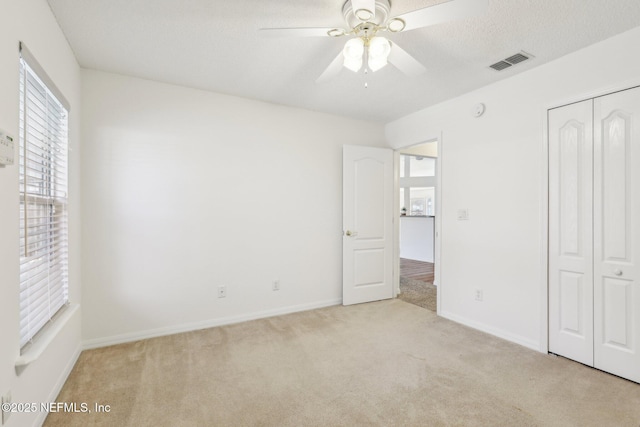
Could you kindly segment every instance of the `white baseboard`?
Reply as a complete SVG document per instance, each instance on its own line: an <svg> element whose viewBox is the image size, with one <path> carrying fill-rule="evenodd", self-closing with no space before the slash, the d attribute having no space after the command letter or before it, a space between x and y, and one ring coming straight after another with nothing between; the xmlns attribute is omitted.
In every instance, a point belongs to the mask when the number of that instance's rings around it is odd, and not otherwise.
<svg viewBox="0 0 640 427"><path fill-rule="evenodd" d="M287 314L338 305L342 304L342 299L336 299L292 306L240 315L182 324L178 325L154 329L135 332L101 338L97 338L83 341L83 349L86 350L140 340L169 335L237 323Z"/></svg>
<svg viewBox="0 0 640 427"><path fill-rule="evenodd" d="M540 346L539 342L496 328L487 325L446 311L442 311L438 314L444 318L481 331L500 338L523 346L536 351L540 352Z"/></svg>
<svg viewBox="0 0 640 427"><path fill-rule="evenodd" d="M57 398L65 383L76 363L82 351L82 346L78 345L69 361L60 375L49 395L47 402L56 402ZM42 426L48 414L47 412L43 412L41 411L36 419L34 423L34 427Z"/></svg>

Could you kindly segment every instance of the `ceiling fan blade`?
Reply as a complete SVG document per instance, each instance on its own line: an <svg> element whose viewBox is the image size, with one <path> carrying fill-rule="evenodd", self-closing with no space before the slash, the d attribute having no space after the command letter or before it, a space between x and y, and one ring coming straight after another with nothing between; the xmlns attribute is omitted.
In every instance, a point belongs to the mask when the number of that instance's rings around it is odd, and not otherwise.
<svg viewBox="0 0 640 427"><path fill-rule="evenodd" d="M449 0L451 1L420 9L400 15L395 18L404 21L405 26L401 31L406 31L446 22L453 20L466 18L475 16L486 11L488 7L488 0Z"/></svg>
<svg viewBox="0 0 640 427"><path fill-rule="evenodd" d="M260 35L267 37L330 37L329 31L338 31L334 36L335 37L346 34L345 30L338 28L326 27L328 28L265 28L259 29Z"/></svg>
<svg viewBox="0 0 640 427"><path fill-rule="evenodd" d="M343 54L341 50L340 52L336 57L325 70L318 78L315 82L320 84L328 81L337 75L342 70L343 66Z"/></svg>
<svg viewBox="0 0 640 427"><path fill-rule="evenodd" d="M375 0L350 0L353 11L357 18L358 18L362 21L368 21L372 20L375 16L375 12L376 6ZM368 11L369 13L364 12Z"/></svg>
<svg viewBox="0 0 640 427"><path fill-rule="evenodd" d="M409 76L416 76L425 72L426 68L419 62L395 43L392 43L391 50L387 61L400 70L400 71Z"/></svg>

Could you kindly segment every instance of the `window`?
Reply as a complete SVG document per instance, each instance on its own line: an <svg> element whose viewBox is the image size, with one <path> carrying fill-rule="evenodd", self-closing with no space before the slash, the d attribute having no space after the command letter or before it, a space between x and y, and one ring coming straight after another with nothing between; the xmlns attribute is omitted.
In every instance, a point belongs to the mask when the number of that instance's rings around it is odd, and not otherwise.
<svg viewBox="0 0 640 427"><path fill-rule="evenodd" d="M25 47L21 44L20 73L19 187L20 197L20 344L24 348L68 301L67 184L68 105Z"/></svg>
<svg viewBox="0 0 640 427"><path fill-rule="evenodd" d="M435 175L436 159L432 157L418 156L414 155L400 154L400 178L411 177L434 177Z"/></svg>
<svg viewBox="0 0 640 427"><path fill-rule="evenodd" d="M435 215L435 191L436 159L429 157L402 154L400 157L400 207L402 215L417 216L431 216Z"/></svg>

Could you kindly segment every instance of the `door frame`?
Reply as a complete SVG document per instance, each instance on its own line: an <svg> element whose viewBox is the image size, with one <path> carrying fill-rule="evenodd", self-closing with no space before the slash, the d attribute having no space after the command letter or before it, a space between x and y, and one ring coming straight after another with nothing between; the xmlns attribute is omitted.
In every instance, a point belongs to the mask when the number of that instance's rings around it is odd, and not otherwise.
<svg viewBox="0 0 640 427"><path fill-rule="evenodd" d="M443 284L441 278L441 223L442 201L442 164L443 156L442 137L440 136L394 149L394 198L395 202L399 201L400 191L400 154L406 150L416 146L431 143L438 143L437 149L436 166L436 179L435 194L436 202L434 232L434 264L435 268L434 283L437 283L438 288L437 297L437 314L440 315L443 294L442 289ZM398 296L399 292L400 270L400 211L395 203L394 218L393 216L394 224L394 271L393 276L394 298Z"/></svg>
<svg viewBox="0 0 640 427"><path fill-rule="evenodd" d="M634 78L596 89L587 91L568 97L560 98L545 105L542 114L543 118L542 139L541 174L541 187L540 214L541 234L540 239L541 245L540 268L541 272L540 297L540 342L539 351L543 353L549 353L549 264L548 260L549 254L549 149L548 118L549 110L622 91L640 86L640 79Z"/></svg>

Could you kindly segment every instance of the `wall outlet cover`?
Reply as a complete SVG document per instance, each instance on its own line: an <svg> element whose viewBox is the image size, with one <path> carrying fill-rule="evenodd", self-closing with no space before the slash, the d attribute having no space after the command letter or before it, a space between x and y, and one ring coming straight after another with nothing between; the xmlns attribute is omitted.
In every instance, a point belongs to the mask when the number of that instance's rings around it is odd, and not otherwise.
<svg viewBox="0 0 640 427"><path fill-rule="evenodd" d="M218 287L218 298L223 298L227 296L227 290L225 285L222 285Z"/></svg>

